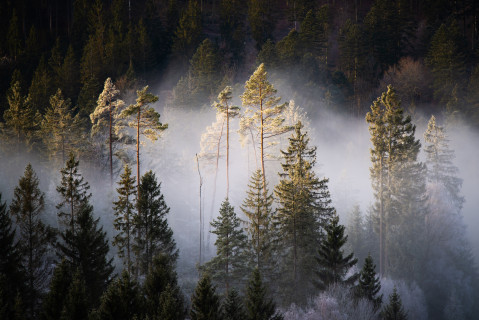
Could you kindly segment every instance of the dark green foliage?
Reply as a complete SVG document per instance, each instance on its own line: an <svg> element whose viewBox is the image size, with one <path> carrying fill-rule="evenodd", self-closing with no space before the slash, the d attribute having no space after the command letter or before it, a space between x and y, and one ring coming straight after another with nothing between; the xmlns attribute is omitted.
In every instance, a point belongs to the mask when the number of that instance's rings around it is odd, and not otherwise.
<svg viewBox="0 0 479 320"><path fill-rule="evenodd" d="M10 212L16 219L16 223L19 229L19 241L26 273L26 278L27 294L22 298L31 319L35 316L40 294L46 286L49 271L49 267L46 261L48 249L54 238L54 232L41 221L40 216L44 209L45 202L43 192L38 188L39 180L29 163L24 171L24 176L20 178L19 184L14 191L14 197L10 206Z"/></svg>
<svg viewBox="0 0 479 320"><path fill-rule="evenodd" d="M357 297L361 298L365 298L372 302L377 310L379 309L382 303L382 295L377 296L381 288L379 277L376 275L375 268L371 255L369 255L365 260L363 267L359 274L358 284L355 288Z"/></svg>
<svg viewBox="0 0 479 320"><path fill-rule="evenodd" d="M233 288L229 292L222 304L222 308L223 312L224 320L242 320L246 318L246 314L244 308L242 300L237 290Z"/></svg>
<svg viewBox="0 0 479 320"><path fill-rule="evenodd" d="M191 320L217 320L222 319L222 315L220 307L220 301L219 297L216 293L216 289L212 284L209 276L206 273L199 281L195 289L195 291L192 297L192 304L191 308L190 315Z"/></svg>
<svg viewBox="0 0 479 320"><path fill-rule="evenodd" d="M36 70L33 76L31 84L28 91L28 100L30 105L34 112L38 111L43 113L49 105L49 101L50 97L54 92L56 88L53 87L52 75L51 75L44 58L42 57Z"/></svg>
<svg viewBox="0 0 479 320"><path fill-rule="evenodd" d="M268 39L272 39L272 34L275 27L276 21L273 15L274 6L274 2L270 0L258 1L250 0L248 3L248 19L252 34L253 39L256 41L256 48L259 50Z"/></svg>
<svg viewBox="0 0 479 320"><path fill-rule="evenodd" d="M112 282L101 298L101 303L97 311L98 318L102 320L127 320L132 319L135 317L139 317L143 312L143 304L139 286L135 281L130 279L130 274L124 270L120 277Z"/></svg>
<svg viewBox="0 0 479 320"><path fill-rule="evenodd" d="M189 0L186 9L182 14L175 32L175 37L173 45L173 51L180 56L182 60L185 64L192 55L202 40L202 21L199 4L197 0Z"/></svg>
<svg viewBox="0 0 479 320"><path fill-rule="evenodd" d="M64 257L73 269L77 268L81 272L82 278L85 283L85 290L87 295L89 306L96 306L99 302L102 294L110 281L113 270L112 259L106 259L109 252L109 246L107 238L103 228L98 226L100 219L93 219L93 207L87 202L82 204L76 218L77 227L74 234L69 228L61 234L63 242L58 244L59 252L59 256Z"/></svg>
<svg viewBox="0 0 479 320"><path fill-rule="evenodd" d="M18 242L15 241L15 230L12 225L12 222L5 203L2 203L1 194L0 192L0 282L1 286L0 295L0 313L6 314L9 317L13 317L15 301L15 298L18 292L22 289L23 279L23 269L21 263L21 255Z"/></svg>
<svg viewBox="0 0 479 320"><path fill-rule="evenodd" d="M284 318L280 314L276 313L276 308L274 303L271 299L267 297L267 291L265 287L262 282L260 273L257 267L253 272L247 289L246 298L246 319L251 320L280 320Z"/></svg>
<svg viewBox="0 0 479 320"><path fill-rule="evenodd" d="M72 281L67 294L64 301L63 308L61 315L61 320L87 320L89 311L88 295L81 271L78 268L73 276Z"/></svg>
<svg viewBox="0 0 479 320"><path fill-rule="evenodd" d="M138 212L134 219L136 237L135 242L134 249L139 267L140 274L147 274L150 270L154 257L160 253L168 256L170 260L174 263L178 256L178 250L175 242L173 238L173 233L167 222L167 215L170 209L166 204L160 189L162 183L158 183L155 174L151 171L149 171L142 176L139 191Z"/></svg>
<svg viewBox="0 0 479 320"><path fill-rule="evenodd" d="M204 269L211 275L213 281L219 284L221 289L225 289L227 293L230 286L238 284L244 277L247 266L246 246L247 242L247 238L241 226L241 222L227 199L221 204L219 217L210 224L214 229L210 232L217 235L217 240L215 241L216 251L216 256L210 261L204 265Z"/></svg>
<svg viewBox="0 0 479 320"><path fill-rule="evenodd" d="M72 281L72 272L69 264L66 260L62 260L55 268L53 272L53 276L50 283L50 287L48 292L44 298L42 306L41 319L46 320L59 320L61 316L63 308L64 303L67 295L69 291L70 285Z"/></svg>
<svg viewBox="0 0 479 320"><path fill-rule="evenodd" d="M183 297L177 282L177 275L174 269L175 261L169 256L164 254L160 254L153 259L153 263L144 283L144 291L146 299L146 312L151 319L170 319L175 320L184 319L185 313L185 309Z"/></svg>
<svg viewBox="0 0 479 320"><path fill-rule="evenodd" d="M225 45L226 49L232 56L231 62L236 63L240 62L243 56L245 38L245 27L244 23L246 12L246 7L243 1L239 0L220 0L220 28L221 38Z"/></svg>
<svg viewBox="0 0 479 320"><path fill-rule="evenodd" d="M393 292L389 297L389 304L385 305L381 313L384 320L405 320L409 317L407 317L407 312L404 311L400 297L397 291L396 287L395 286Z"/></svg>
<svg viewBox="0 0 479 320"><path fill-rule="evenodd" d="M200 105L206 103L218 93L218 88L221 78L220 79L219 67L220 58L217 53L217 50L209 39L205 39L198 47L191 60L189 72L191 78L190 83L191 93L195 102Z"/></svg>
<svg viewBox="0 0 479 320"><path fill-rule="evenodd" d="M330 285L337 284L342 284L351 285L358 279L358 274L354 274L347 278L345 277L349 269L357 263L357 259L353 257L353 252L345 257L342 249L347 240L347 236L344 235L344 226L339 224L339 217L335 214L331 219L329 223L326 227L326 237L320 245L318 251L318 255L316 258L318 268L316 272L317 280L313 280L317 287L321 289L327 289Z"/></svg>

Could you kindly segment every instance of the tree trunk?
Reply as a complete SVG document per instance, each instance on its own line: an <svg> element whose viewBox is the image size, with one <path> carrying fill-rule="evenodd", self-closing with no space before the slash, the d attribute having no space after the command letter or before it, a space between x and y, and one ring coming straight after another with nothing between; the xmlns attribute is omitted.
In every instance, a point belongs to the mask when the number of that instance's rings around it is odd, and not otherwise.
<svg viewBox="0 0 479 320"><path fill-rule="evenodd" d="M111 96L110 94L109 105L109 151L110 171L110 178L111 186L113 186L113 172L112 153L112 119L111 100Z"/></svg>

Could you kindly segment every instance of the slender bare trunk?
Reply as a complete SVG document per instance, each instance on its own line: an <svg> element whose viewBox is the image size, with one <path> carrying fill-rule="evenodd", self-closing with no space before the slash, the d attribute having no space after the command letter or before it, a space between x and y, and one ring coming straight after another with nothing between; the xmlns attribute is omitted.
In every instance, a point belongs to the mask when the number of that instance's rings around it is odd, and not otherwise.
<svg viewBox="0 0 479 320"><path fill-rule="evenodd" d="M265 199L265 201L267 197L266 190L266 180L265 176L264 157L264 126L263 105L263 101L261 97L262 95L262 89L261 87L259 88L260 104L261 119L260 138L261 158L262 179L263 185L263 190Z"/></svg>
<svg viewBox="0 0 479 320"><path fill-rule="evenodd" d="M226 121L227 125L226 140L226 169L227 189L227 194L226 198L228 199L229 197L229 107L227 103L226 104Z"/></svg>
<svg viewBox="0 0 479 320"><path fill-rule="evenodd" d="M109 108L109 151L110 171L110 178L111 186L113 186L113 172L112 153L112 116L111 101L111 97L110 95Z"/></svg>
<svg viewBox="0 0 479 320"><path fill-rule="evenodd" d="M201 266L202 262L202 179L199 166L199 159L197 154L196 153L197 167L200 181L199 186L199 207L200 221L199 226L200 224L199 237L199 266Z"/></svg>
<svg viewBox="0 0 479 320"><path fill-rule="evenodd" d="M380 172L379 182L380 186L380 208L379 216L380 214L379 237L380 264L379 268L381 277L384 276L384 263L383 244L383 222L384 224L383 217L384 213L383 194L383 171L382 173L383 167L382 169L383 163L382 165L383 159L381 155L380 162L380 168L379 166Z"/></svg>
<svg viewBox="0 0 479 320"><path fill-rule="evenodd" d="M137 201L139 200L140 194L140 123L141 111L141 107L140 105L138 109L137 122L137 142L136 146L137 164Z"/></svg>

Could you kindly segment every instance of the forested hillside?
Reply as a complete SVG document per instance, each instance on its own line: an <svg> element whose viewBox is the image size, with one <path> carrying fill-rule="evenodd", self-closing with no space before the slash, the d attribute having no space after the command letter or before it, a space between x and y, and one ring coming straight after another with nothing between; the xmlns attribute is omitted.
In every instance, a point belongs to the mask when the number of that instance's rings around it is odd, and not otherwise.
<svg viewBox="0 0 479 320"><path fill-rule="evenodd" d="M0 2L0 156L0 319L475 319L479 313L479 293L477 220L479 97L479 5L473 0L344 1L290 0L101 0L33 1L20 0Z"/></svg>

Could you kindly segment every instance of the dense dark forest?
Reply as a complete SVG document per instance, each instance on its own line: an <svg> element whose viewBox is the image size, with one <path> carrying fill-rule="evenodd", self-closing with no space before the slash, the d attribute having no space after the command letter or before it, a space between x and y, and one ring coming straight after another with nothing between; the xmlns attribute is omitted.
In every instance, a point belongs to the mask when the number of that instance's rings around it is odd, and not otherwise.
<svg viewBox="0 0 479 320"><path fill-rule="evenodd" d="M476 319L479 314L479 279L476 266L478 248L465 225L464 215L477 216L479 99L479 4L474 0L375 0L246 0L41 0L0 1L0 153L0 319L458 319Z"/></svg>

